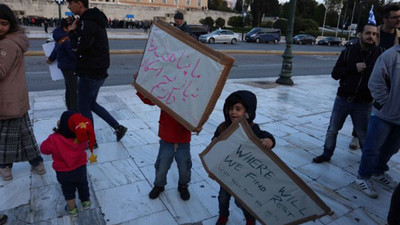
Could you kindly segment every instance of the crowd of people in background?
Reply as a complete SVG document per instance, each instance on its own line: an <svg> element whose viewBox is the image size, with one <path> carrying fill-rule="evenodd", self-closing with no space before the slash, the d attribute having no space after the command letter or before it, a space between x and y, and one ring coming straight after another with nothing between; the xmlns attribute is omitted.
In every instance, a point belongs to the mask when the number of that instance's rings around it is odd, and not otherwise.
<svg viewBox="0 0 400 225"><path fill-rule="evenodd" d="M150 27L152 23L152 21L148 20L140 21L129 18L130 19L121 19L121 20L114 18L115 19L108 18L107 28L111 28L132 29L145 29L143 30L147 32L147 31ZM47 27L55 27L59 25L59 19L57 18L48 18L36 16L26 16L19 18L19 21L21 25L26 26Z"/></svg>

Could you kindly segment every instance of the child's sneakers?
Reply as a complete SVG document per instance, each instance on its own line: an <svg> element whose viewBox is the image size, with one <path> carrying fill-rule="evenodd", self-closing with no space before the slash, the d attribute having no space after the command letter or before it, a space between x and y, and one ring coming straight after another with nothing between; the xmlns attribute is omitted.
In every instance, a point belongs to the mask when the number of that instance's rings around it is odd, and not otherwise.
<svg viewBox="0 0 400 225"><path fill-rule="evenodd" d="M81 203L84 210L86 210L90 209L91 205L91 203L89 199L88 201L84 201Z"/></svg>
<svg viewBox="0 0 400 225"><path fill-rule="evenodd" d="M219 216L218 221L217 219L216 225L226 225L228 220L228 218L227 217Z"/></svg>
<svg viewBox="0 0 400 225"><path fill-rule="evenodd" d="M182 200L186 201L190 199L190 194L188 190L188 185L178 185L178 191L180 192L180 196Z"/></svg>
<svg viewBox="0 0 400 225"><path fill-rule="evenodd" d="M65 206L65 210L70 216L74 217L78 216L78 210L76 206L74 209L69 209L68 204Z"/></svg>
<svg viewBox="0 0 400 225"><path fill-rule="evenodd" d="M256 223L255 219L253 218L246 218L246 225L255 225Z"/></svg>

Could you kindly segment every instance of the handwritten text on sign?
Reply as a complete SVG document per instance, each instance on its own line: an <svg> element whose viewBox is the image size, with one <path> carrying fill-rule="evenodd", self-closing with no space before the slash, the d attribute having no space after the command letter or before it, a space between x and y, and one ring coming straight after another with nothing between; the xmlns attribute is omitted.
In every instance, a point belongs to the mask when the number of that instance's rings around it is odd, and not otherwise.
<svg viewBox="0 0 400 225"><path fill-rule="evenodd" d="M186 45L173 37L158 27L153 26L140 67L139 74L137 81L140 85L151 93L155 97L181 116L192 124L197 124L204 112L209 100L216 85L219 77L223 69L222 65L203 54Z"/></svg>
<svg viewBox="0 0 400 225"><path fill-rule="evenodd" d="M228 189L241 200L249 211L253 212L259 220L265 224L285 224L315 215L320 215L324 214L324 210L305 192L270 158L255 144L250 140L240 123L238 127L227 139L218 141L203 157L203 161L209 170L221 183L224 187Z"/></svg>

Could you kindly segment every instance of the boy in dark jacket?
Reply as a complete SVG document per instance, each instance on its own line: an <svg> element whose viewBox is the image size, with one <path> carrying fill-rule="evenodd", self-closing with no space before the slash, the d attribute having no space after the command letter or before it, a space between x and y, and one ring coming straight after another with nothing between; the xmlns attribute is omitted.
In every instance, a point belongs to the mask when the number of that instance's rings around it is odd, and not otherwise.
<svg viewBox="0 0 400 225"><path fill-rule="evenodd" d="M225 121L220 124L216 130L213 139L218 137L222 133L235 121L241 117L242 117L246 112L248 116L247 120L253 131L256 136L261 139L263 145L269 149L273 148L275 145L275 140L272 134L266 131L261 130L258 124L254 123L253 121L256 115L257 99L254 93L244 90L239 90L229 95L224 104L223 110ZM222 187L220 187L218 199L219 205L219 218L215 225L224 225L227 223L229 215L229 205L231 194ZM243 210L244 215L246 219L246 225L251 225L255 224L255 218L240 205L238 201L235 201L236 205Z"/></svg>
<svg viewBox="0 0 400 225"><path fill-rule="evenodd" d="M57 64L58 68L62 71L66 88L65 92L65 96L66 104L68 110L78 111L78 78L75 72L77 59L75 53L72 49L72 47L67 33L69 24L66 19L63 19L60 26L56 28L53 32L53 39L56 41L55 46L50 56L46 59L46 63L50 64L57 59Z"/></svg>

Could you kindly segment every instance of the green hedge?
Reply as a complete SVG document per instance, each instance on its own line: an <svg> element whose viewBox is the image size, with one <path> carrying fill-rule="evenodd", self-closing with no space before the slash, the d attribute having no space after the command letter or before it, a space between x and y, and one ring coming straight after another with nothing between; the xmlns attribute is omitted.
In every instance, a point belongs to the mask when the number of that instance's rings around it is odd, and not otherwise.
<svg viewBox="0 0 400 225"><path fill-rule="evenodd" d="M243 28L226 28L230 30L231 30L236 33L242 33L242 29ZM245 27L243 30L244 30L244 34L245 33L249 32L252 28L253 27Z"/></svg>

